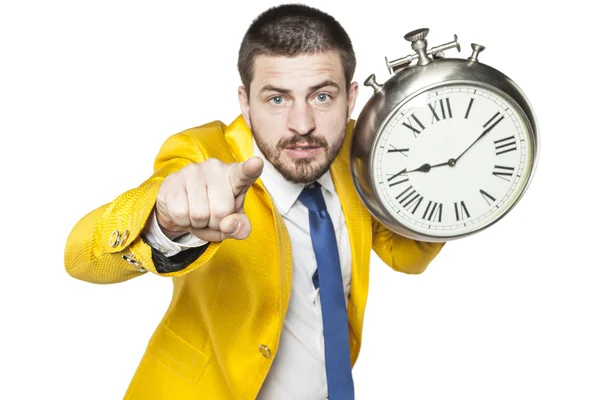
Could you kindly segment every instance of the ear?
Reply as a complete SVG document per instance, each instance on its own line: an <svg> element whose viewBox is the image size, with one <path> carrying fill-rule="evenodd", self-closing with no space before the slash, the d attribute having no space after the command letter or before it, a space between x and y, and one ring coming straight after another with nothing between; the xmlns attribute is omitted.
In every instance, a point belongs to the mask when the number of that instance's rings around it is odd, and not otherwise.
<svg viewBox="0 0 600 400"><path fill-rule="evenodd" d="M242 113L247 126L251 128L250 110L248 94L244 86L238 86L238 98L241 110Z"/></svg>
<svg viewBox="0 0 600 400"><path fill-rule="evenodd" d="M359 88L358 89L358 84L356 81L351 83L348 93L348 112L347 123L350 121L353 110L355 106L358 94Z"/></svg>

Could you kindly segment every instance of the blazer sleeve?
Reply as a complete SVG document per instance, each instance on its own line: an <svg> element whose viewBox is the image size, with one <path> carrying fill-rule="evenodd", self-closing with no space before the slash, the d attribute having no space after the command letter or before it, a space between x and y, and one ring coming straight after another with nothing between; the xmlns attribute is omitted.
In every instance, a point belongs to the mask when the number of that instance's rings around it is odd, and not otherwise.
<svg viewBox="0 0 600 400"><path fill-rule="evenodd" d="M419 274L423 272L440 251L446 242L437 243L420 241L407 238L396 233L390 230L372 216L372 229L373 235L372 248L382 261L396 271L411 274Z"/></svg>
<svg viewBox="0 0 600 400"><path fill-rule="evenodd" d="M67 273L74 278L89 282L102 284L122 282L149 272L162 276L172 277L185 274L199 267L210 259L220 247L221 242L211 242L205 246L192 251L187 251L178 258L165 260L143 240L141 233L153 210L161 183L168 175L181 169L187 164L201 162L207 158L199 141L182 132L168 138L161 147L154 163L154 173L139 186L120 195L111 202L95 209L79 220L72 229L67 239L64 255L64 262ZM155 262L160 265L158 271Z"/></svg>

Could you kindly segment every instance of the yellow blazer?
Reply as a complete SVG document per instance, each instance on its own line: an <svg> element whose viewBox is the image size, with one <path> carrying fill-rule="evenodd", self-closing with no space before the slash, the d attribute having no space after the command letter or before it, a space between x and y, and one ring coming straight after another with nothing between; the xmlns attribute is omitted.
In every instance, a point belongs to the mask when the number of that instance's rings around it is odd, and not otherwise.
<svg viewBox="0 0 600 400"><path fill-rule="evenodd" d="M158 273L153 265L151 248L142 240L140 234L154 206L160 184L168 174L179 170L189 163L214 158L227 162L241 162L253 156L252 133L240 115L229 127L218 120L172 135L163 144L155 160L154 174L137 188L125 192L113 201L94 210L77 222L67 239L64 259L66 270L72 277L94 283L117 283L150 272L173 279L174 291L171 304L154 333L125 395L125 399L145 400L158 399L255 399L275 357L291 291L292 279L292 257L289 236L284 222L259 177L247 192L244 209L252 224L251 236L243 240L229 239L211 244L197 260L184 269L169 273ZM368 291L371 248L393 270L413 274L421 273L445 244L414 241L393 233L375 220L362 203L354 187L349 166L351 136L355 120L350 120L343 148L331 167L332 178L338 193L348 229L351 246L352 262L350 297L348 305L349 331L352 366L356 362L360 349L364 314Z"/></svg>

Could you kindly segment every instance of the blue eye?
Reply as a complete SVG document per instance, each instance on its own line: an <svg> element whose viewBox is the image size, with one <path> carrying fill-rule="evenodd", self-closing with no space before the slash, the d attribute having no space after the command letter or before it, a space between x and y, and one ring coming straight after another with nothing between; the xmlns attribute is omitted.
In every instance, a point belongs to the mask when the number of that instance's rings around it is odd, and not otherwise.
<svg viewBox="0 0 600 400"><path fill-rule="evenodd" d="M281 96L276 96L269 100L275 105L281 105L283 102L283 97Z"/></svg>
<svg viewBox="0 0 600 400"><path fill-rule="evenodd" d="M317 98L319 102L325 102L329 97L329 95L324 93L322 93L317 95Z"/></svg>

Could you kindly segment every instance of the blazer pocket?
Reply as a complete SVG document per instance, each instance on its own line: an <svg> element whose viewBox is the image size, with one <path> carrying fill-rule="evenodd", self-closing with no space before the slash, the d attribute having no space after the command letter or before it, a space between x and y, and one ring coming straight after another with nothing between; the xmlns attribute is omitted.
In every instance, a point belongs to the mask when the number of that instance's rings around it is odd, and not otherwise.
<svg viewBox="0 0 600 400"><path fill-rule="evenodd" d="M191 345L170 329L165 324L160 324L152 338L152 343L148 349L148 355L152 357L158 362L171 371L182 377L191 383L195 383L203 374L210 360L209 356Z"/></svg>

